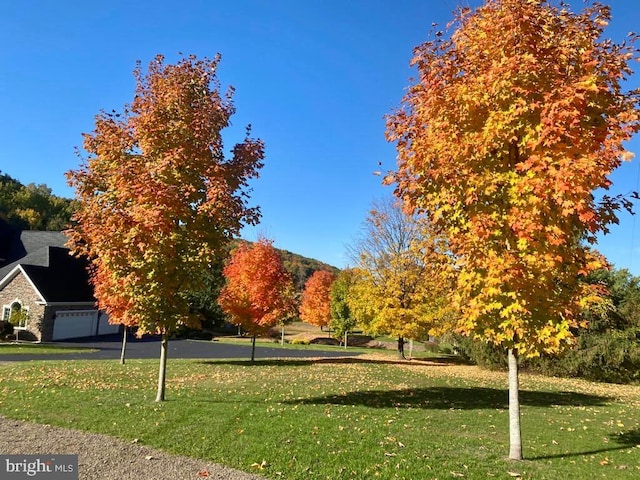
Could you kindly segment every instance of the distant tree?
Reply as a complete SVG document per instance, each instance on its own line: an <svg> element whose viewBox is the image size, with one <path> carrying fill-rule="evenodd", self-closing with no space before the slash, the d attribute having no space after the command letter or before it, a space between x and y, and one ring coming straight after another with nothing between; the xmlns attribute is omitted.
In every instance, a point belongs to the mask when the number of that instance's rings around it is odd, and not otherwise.
<svg viewBox="0 0 640 480"><path fill-rule="evenodd" d="M284 265L287 270L292 275L292 279L297 292L302 293L308 279L317 271L328 271L334 274L338 273L339 269L323 262L284 250L280 250Z"/></svg>
<svg viewBox="0 0 640 480"><path fill-rule="evenodd" d="M225 256L215 259L206 271L202 272L203 276L203 284L196 290L188 292L186 295L191 307L201 317L200 326L204 329L211 329L222 326L226 320L226 316L218 303L218 297L225 282L223 272L225 262L228 258L229 254L225 254Z"/></svg>
<svg viewBox="0 0 640 480"><path fill-rule="evenodd" d="M458 260L457 293L464 320L459 327L468 334L502 346L507 352L509 367L510 459L522 459L518 389L518 358L556 352L573 343L573 329L582 323L585 306L601 300L599 288L584 281L585 276L604 265L604 260L586 247L616 219L616 210L629 204L628 199L604 197L600 205L595 201L593 191L610 187L609 173L632 155L623 146L639 128L639 92L625 92L621 84L631 73L629 62L637 55L632 44L617 44L601 38L610 18L610 8L596 2L579 14L571 12L565 2L556 6L547 0L487 0L478 10L460 9L450 37L438 31L434 39L416 47L412 64L418 68L418 82L407 90L403 108L388 118L388 139L397 142L398 170L386 180L397 184L397 193L411 209L430 215L436 227L447 236L449 247Z"/></svg>
<svg viewBox="0 0 640 480"><path fill-rule="evenodd" d="M611 308L599 309L595 312L590 312L588 331L593 332L602 332L632 328L640 328L640 277L634 276L626 269L613 269L605 268L594 272L587 277L588 282L605 286L607 290Z"/></svg>
<svg viewBox="0 0 640 480"><path fill-rule="evenodd" d="M450 298L452 294L452 260L446 249L446 243L434 232L428 219L423 215L406 215L398 199L386 198L372 204L372 208L364 223L361 235L350 249L350 257L355 266L355 282L351 289L350 305L357 318L359 326L368 332L398 337L398 355L403 358L404 338L421 339L443 328L452 315Z"/></svg>
<svg viewBox="0 0 640 480"><path fill-rule="evenodd" d="M89 155L79 170L68 173L69 183L75 188L80 207L74 218L71 246L75 254L85 256L91 261L91 277L99 307L108 313L111 321L137 327L138 334L155 333L162 335L157 401L164 401L167 347L169 336L183 325L198 327L198 318L191 309L188 294L202 287L206 274L225 251L225 246L244 224L257 224L259 211L246 205L249 179L257 176L263 157L263 142L248 137L235 146L231 158L224 157L221 130L228 126L234 109L230 93L221 97L216 73L220 58L199 60L191 55L170 66L159 54L144 75L139 64L135 71L136 89L133 103L125 107L123 114L102 112L96 118L95 132L84 135L84 149Z"/></svg>
<svg viewBox="0 0 640 480"><path fill-rule="evenodd" d="M230 315L231 322L243 328L252 336L252 344L251 363L255 361L255 337L264 333L279 322L296 314L297 308L294 290L290 275L284 268L281 257L270 240L261 239L254 244L241 243L233 253L223 272L226 282L221 291L218 301L223 310Z"/></svg>
<svg viewBox="0 0 640 480"><path fill-rule="evenodd" d="M339 272L331 286L330 296L331 304L330 311L331 319L329 324L336 338L345 338L344 346L347 347L347 335L356 327L356 319L349 305L350 299L350 292L354 282L354 271L351 269L344 269Z"/></svg>
<svg viewBox="0 0 640 480"><path fill-rule="evenodd" d="M331 303L331 285L335 279L335 275L331 272L320 270L315 272L307 281L302 296L300 308L300 319L315 326L323 327L329 324L331 317L331 313L330 309Z"/></svg>
<svg viewBox="0 0 640 480"><path fill-rule="evenodd" d="M25 185L5 174L0 174L0 217L12 226L19 229L60 231L65 229L70 225L71 217L78 205L75 201L53 195L51 189L44 184L38 185L33 184Z"/></svg>

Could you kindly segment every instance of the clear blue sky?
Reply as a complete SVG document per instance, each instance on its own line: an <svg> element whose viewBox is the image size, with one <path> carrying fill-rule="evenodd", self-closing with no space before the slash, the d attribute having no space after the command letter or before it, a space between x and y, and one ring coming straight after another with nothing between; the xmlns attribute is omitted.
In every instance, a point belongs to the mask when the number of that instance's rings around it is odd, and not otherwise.
<svg viewBox="0 0 640 480"><path fill-rule="evenodd" d="M345 247L356 236L371 201L391 192L372 171L394 169L395 149L384 140L384 116L398 105L413 73L408 65L413 47L426 40L433 21L445 26L458 0L326 0L142 1L0 0L0 170L25 183L47 184L57 195L72 197L74 192L67 186L63 173L80 165L73 148L82 144L81 133L92 131L94 115L101 110L119 110L132 99L134 85L132 73L137 59L146 64L159 52L176 61L179 52L213 57L218 52L223 55L218 77L224 85L234 85L237 111L225 143L228 148L242 135L247 122L253 124L253 134L266 141L266 164L261 178L254 183L253 203L262 206L263 219L258 229L245 230L244 236L252 241L259 233L274 239L276 246L342 267L346 264ZM599 248L615 265L640 275L640 221L621 213L620 220L600 242ZM616 41L639 26L640 3L635 0L606 1L614 12L608 35ZM638 190L639 158L613 173L613 194ZM640 87L640 76L635 75L627 87ZM630 148L640 154L640 140L634 139ZM460 0L464 4L477 7L479 0ZM572 1L576 8L582 8L582 0Z"/></svg>

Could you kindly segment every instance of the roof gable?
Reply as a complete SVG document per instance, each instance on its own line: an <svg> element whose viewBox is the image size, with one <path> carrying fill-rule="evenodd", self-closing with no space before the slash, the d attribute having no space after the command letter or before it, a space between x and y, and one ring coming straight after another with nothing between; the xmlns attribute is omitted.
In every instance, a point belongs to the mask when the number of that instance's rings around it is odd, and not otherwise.
<svg viewBox="0 0 640 480"><path fill-rule="evenodd" d="M2 230L0 237L0 260L0 268L0 290L20 271L24 274L45 302L91 302L95 301L89 279L86 260L73 257L65 246L68 239L63 232Z"/></svg>
<svg viewBox="0 0 640 480"><path fill-rule="evenodd" d="M48 265L21 265L26 274L47 303L62 302L89 302L94 301L93 290L90 284L86 261L72 256L67 248L48 247Z"/></svg>

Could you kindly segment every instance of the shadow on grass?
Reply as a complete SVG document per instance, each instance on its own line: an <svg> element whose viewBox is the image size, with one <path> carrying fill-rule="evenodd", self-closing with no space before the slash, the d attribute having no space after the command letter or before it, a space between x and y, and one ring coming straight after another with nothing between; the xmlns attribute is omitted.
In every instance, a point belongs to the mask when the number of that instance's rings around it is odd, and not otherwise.
<svg viewBox="0 0 640 480"><path fill-rule="evenodd" d="M563 458L581 457L587 455L594 455L602 453L633 448L640 445L640 430L634 429L623 433L609 434L609 438L612 443L611 445L604 448L587 451L574 452L528 457L527 460L545 460Z"/></svg>
<svg viewBox="0 0 640 480"><path fill-rule="evenodd" d="M376 364L401 365L411 367L415 367L428 365L433 366L456 365L466 365L470 364L455 356L447 357L439 357L409 360L389 359L380 359L362 358L356 356L352 357L296 358L279 358L257 359L253 363L248 359L235 359L205 360L198 363L209 365L255 366L279 366L283 367L300 366L307 366L315 364Z"/></svg>
<svg viewBox="0 0 640 480"><path fill-rule="evenodd" d="M323 405L327 404L342 405L357 405L375 408L405 408L410 407L428 409L458 409L463 410L486 409L508 409L508 395L506 390L481 387L434 387L430 388L404 389L400 390L361 391L351 392L340 395L330 395L294 400L285 403L300 404ZM547 407L555 405L580 406L595 406L604 405L609 398L572 392L552 392L520 391L520 405L539 407Z"/></svg>

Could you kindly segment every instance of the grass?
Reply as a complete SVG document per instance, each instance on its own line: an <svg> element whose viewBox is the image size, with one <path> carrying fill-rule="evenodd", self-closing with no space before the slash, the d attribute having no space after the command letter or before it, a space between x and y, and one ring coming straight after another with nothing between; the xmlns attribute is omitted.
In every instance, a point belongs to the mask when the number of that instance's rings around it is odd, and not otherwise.
<svg viewBox="0 0 640 480"><path fill-rule="evenodd" d="M374 349L370 347L365 347L349 346L347 350L342 346L334 345L286 343L282 346L278 340L266 338L257 339L256 345L260 347L272 347L280 349L291 350L331 351L346 352L350 354L370 354L374 353L381 356L392 358L396 358L398 355L396 350L392 349ZM448 358L453 359L458 357L415 349L412 354L412 358L417 359L423 359ZM229 337L219 336L214 340L219 343L250 345L252 339L245 337ZM404 353L409 356L409 349L407 348Z"/></svg>
<svg viewBox="0 0 640 480"><path fill-rule="evenodd" d="M280 334L280 327L273 327L270 336L256 338L256 344L265 347L271 346L280 348L298 350L331 350L345 352L344 346L332 345L325 342L317 343L309 343L314 340L330 339L334 338L331 331L327 329L321 330L318 326L314 326L307 323L298 321L286 325L285 332L285 343L281 345ZM387 337L366 337L378 344L386 344L386 348L367 346L355 338L364 336L362 331L350 333L348 351L354 354L371 354L373 350L378 354L397 358L397 338ZM411 358L422 359L438 358L446 356L445 354L426 351L422 342L416 342L415 347L411 353ZM241 337L233 335L219 335L214 337L216 341L221 343L251 345L251 337L247 336ZM410 350L408 341L405 347L405 355L409 358Z"/></svg>
<svg viewBox="0 0 640 480"><path fill-rule="evenodd" d="M104 433L181 454L217 462L275 479L439 479L464 478L581 479L585 478L628 479L640 477L640 387L598 385L582 381L522 375L521 385L524 462L506 461L508 450L506 375L483 371L476 367L424 361L396 362L387 357L360 357L352 359L292 360L265 360L253 366L244 361L169 360L166 403L154 403L157 361L131 360L123 367L115 361L41 361L0 366L0 414L10 417Z"/></svg>
<svg viewBox="0 0 640 480"><path fill-rule="evenodd" d="M95 349L83 348L63 347L52 345L17 343L0 343L0 359L2 355L25 354L33 355L36 354L58 354L81 353L87 353L95 351Z"/></svg>

